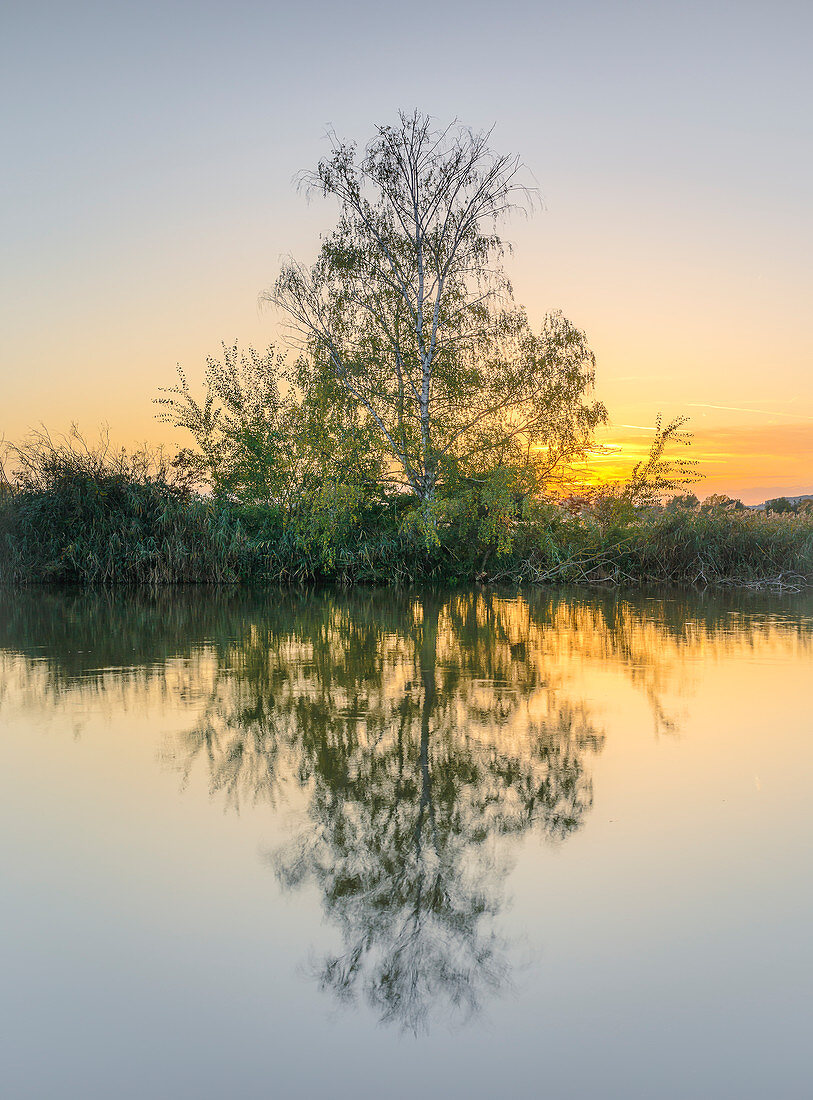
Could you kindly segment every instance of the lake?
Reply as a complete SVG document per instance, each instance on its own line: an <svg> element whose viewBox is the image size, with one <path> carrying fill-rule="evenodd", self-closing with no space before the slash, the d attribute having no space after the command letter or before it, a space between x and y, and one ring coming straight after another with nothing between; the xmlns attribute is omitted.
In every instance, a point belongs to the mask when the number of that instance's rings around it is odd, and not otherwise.
<svg viewBox="0 0 813 1100"><path fill-rule="evenodd" d="M480 592L172 592L154 594L0 592L0 1094L5 1098L297 1098L301 1097L802 1098L813 1094L809 1053L813 1003L813 803L813 599L736 593Z"/></svg>

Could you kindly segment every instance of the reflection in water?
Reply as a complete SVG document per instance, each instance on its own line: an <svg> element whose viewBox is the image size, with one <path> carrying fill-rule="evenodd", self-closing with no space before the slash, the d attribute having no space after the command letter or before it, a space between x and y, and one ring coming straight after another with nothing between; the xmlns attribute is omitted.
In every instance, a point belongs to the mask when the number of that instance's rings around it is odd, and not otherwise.
<svg viewBox="0 0 813 1100"><path fill-rule="evenodd" d="M428 596L414 606L418 618L410 638L414 648L406 683L369 653L370 677L356 685L352 708L343 711L342 701L298 693L293 705L310 790L309 823L288 849L275 855L274 864L282 883L292 888L309 879L319 886L327 915L341 928L345 951L322 961L319 980L347 1000L360 990L382 1018L415 1030L432 1011L476 1011L484 992L498 988L508 968L493 923L501 907L507 855L499 850L499 838L538 825L557 839L578 828L593 796L583 758L602 744L582 713L562 704L539 722L516 719L534 686L534 678L497 679L487 653L474 678L460 682L460 660L450 660L450 646L459 645L476 660L478 631ZM438 665L439 632L443 638L446 660Z"/></svg>
<svg viewBox="0 0 813 1100"><path fill-rule="evenodd" d="M319 981L347 1001L361 993L384 1018L415 1031L430 1011L475 1012L485 991L497 989L508 970L496 927L509 854L501 839L537 826L556 840L578 828L593 800L587 760L603 743L584 710L538 670L506 625L475 597L447 599L426 595L394 603L377 597L348 610L318 601L291 631L291 619L268 617L232 649L223 667L229 670L201 721L176 747L178 761L187 774L196 758L206 758L214 787L236 805L241 798L275 798L292 779L309 793L308 822L286 849L271 856L278 878L289 890L308 882L318 885L327 916L340 927L345 948L319 965Z"/></svg>
<svg viewBox="0 0 813 1100"><path fill-rule="evenodd" d="M508 946L498 931L513 838L534 829L556 843L581 827L593 802L590 760L603 747L604 735L575 689L574 667L589 661L622 668L650 702L656 731L675 727L662 699L691 676L691 659L742 647L810 646L810 601L781 605L737 598L631 599L614 594L532 594L510 599L484 594L384 594L162 595L158 597L4 595L0 609L0 679L9 701L59 700L69 693L107 698L118 692L130 706L149 695L195 707L200 718L165 748L165 759L187 776L203 761L213 790L237 810L243 801L277 804L290 789L302 790L308 803L306 819L288 844L268 857L282 885L291 891L307 883L318 887L326 915L341 933L342 948L317 963L318 981L346 1002L362 996L384 1020L414 1031L429 1024L432 1014L473 1014L509 977Z"/></svg>

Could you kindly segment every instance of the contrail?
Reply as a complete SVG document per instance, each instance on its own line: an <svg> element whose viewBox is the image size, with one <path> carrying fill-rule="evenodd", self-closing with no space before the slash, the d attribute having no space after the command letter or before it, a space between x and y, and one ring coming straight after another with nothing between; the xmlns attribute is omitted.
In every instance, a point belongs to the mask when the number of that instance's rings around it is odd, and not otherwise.
<svg viewBox="0 0 813 1100"><path fill-rule="evenodd" d="M739 407L724 406L715 404L703 403L688 403L688 407L697 408L705 408L728 411L736 411L750 413L754 413L769 416L780 416L790 418L796 420L809 420L813 421L813 416L795 413L784 413L776 411L771 411L759 409L750 409Z"/></svg>

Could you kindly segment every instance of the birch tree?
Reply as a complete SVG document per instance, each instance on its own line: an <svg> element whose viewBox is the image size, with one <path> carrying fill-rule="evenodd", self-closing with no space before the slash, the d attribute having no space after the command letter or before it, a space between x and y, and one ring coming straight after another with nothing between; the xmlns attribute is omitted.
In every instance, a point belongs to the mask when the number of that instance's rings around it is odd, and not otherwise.
<svg viewBox="0 0 813 1100"><path fill-rule="evenodd" d="M401 114L397 126L378 126L374 139L362 152L333 138L331 153L303 178L307 188L340 201L340 217L311 267L289 260L265 299L279 307L289 318L294 343L307 352L316 369L340 385L380 433L400 482L427 504L452 476L479 477L492 468L523 464L545 478L587 449L595 427L607 417L603 405L589 400L596 364L583 334L559 314L548 315L539 333L532 332L524 310L514 305L511 285L502 267L507 247L497 233L501 221L515 209L528 209L533 194L520 183L521 164L517 156L496 154L489 146L490 132L476 133L457 124L436 131L427 116Z"/></svg>

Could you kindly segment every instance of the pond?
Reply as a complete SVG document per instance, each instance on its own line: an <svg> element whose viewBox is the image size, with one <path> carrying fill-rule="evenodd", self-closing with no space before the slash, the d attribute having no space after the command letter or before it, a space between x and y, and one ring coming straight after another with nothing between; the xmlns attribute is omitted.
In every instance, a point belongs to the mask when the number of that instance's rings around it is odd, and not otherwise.
<svg viewBox="0 0 813 1100"><path fill-rule="evenodd" d="M812 978L813 599L745 594L558 592L172 592L154 594L0 593L0 1094L7 1098L496 1097L808 1097Z"/></svg>

